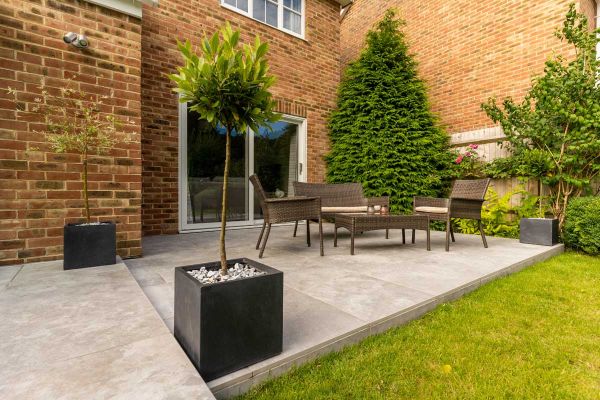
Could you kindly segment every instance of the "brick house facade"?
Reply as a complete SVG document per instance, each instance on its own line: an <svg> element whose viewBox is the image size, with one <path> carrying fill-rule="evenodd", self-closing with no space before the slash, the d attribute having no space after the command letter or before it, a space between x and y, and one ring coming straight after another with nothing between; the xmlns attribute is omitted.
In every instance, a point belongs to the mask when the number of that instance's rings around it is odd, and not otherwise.
<svg viewBox="0 0 600 400"><path fill-rule="evenodd" d="M161 0L157 7L144 6L142 52L142 108L143 198L142 219L144 234L176 233L178 228L178 105L176 96L171 90L173 86L165 75L173 71L180 61L175 44L177 39L182 40L187 38L196 43L204 32L213 32L228 21L242 33L242 41L252 40L256 33L270 45L268 55L271 71L278 79L272 91L278 103L278 111L306 118L308 127L307 171L309 181L320 181L324 179L324 165L323 156L328 150L326 119L335 102L335 94L339 79L339 3L331 0L307 0L305 4L306 33L303 40L254 20L219 5L219 0L199 0L192 3L185 0Z"/></svg>
<svg viewBox="0 0 600 400"><path fill-rule="evenodd" d="M219 0L25 0L0 3L0 80L2 89L16 88L18 102L28 110L32 108L42 77L49 87L58 88L74 75L75 86L92 96L101 96L114 89L115 99L108 112L133 121L125 127L134 134L135 141L117 145L105 156L90 160L90 194L94 220L116 220L118 254L124 258L142 255L141 234L178 233L178 151L178 101L166 74L173 72L181 60L176 49L176 39L197 42L204 32L211 33L227 21L242 32L242 41L250 40L257 34L270 45L269 56L271 71L278 79L273 91L280 112L305 119L307 139L306 179L317 182L324 178L324 155L328 149L326 119L335 101L335 93L339 80L339 17L340 3L334 0L304 0L304 37L296 37L224 7ZM0 91L0 265L56 259L62 257L62 233L64 224L83 221L83 211L80 157L74 154L54 154L43 137L34 131L42 129L39 116L29 112L18 112L5 89ZM86 34L90 40L89 49L78 49L63 42L62 37L68 31ZM111 8L115 3L124 6L120 11ZM134 6L138 7L133 14L128 11Z"/></svg>
<svg viewBox="0 0 600 400"><path fill-rule="evenodd" d="M139 19L84 1L31 0L0 3L0 182L0 265L62 258L62 233L64 224L83 221L83 210L80 156L73 154L57 154L52 152L44 137L35 131L44 130L40 116L32 112L17 112L13 101L5 89L9 87L17 90L16 101L29 111L40 93L39 85L42 77L50 91L65 85L66 79L73 78L72 87L95 97L106 95L114 88L114 99L107 112L132 121L123 128L131 131L133 142L117 144L106 156L91 158L89 168L89 185L94 219L118 221L117 243L118 252L123 258L141 255L141 170L142 166L140 138L141 108L140 95L141 23ZM63 34L69 31L85 33L93 45L82 51L63 42Z"/></svg>
<svg viewBox="0 0 600 400"><path fill-rule="evenodd" d="M280 112L306 121L306 181L324 181L325 169L323 157L328 151L326 120L334 105L341 68L357 56L364 43L365 34L389 7L396 7L407 23L405 33L419 63L419 72L428 84L431 104L457 146L478 141L490 158L499 155L495 142L502 134L480 110L479 104L491 95L521 97L529 86L531 76L541 72L545 58L554 50L564 50L551 33L562 21L570 0L546 0L474 2L433 0L425 7L417 0L355 0L340 22L340 2L336 0L303 0L304 31L300 38L252 19L222 5L220 0L24 0L0 2L0 89L15 88L19 104L29 112L39 90L40 79L44 78L48 86L57 88L72 76L76 87L95 97L113 90L116 98L106 111L135 122L124 127L135 136L132 142L118 144L105 156L92 158L90 168L90 185L94 220L116 220L118 254L125 258L142 255L141 235L177 233L181 224L180 140L181 110L167 75L181 62L176 49L176 39L197 42L204 32L213 32L227 21L242 32L242 41L249 41L256 33L270 45L269 61L278 83L272 88ZM55 154L36 130L41 130L39 114L18 111L5 89L0 91L0 265L62 258L62 225L83 220L80 157L74 154ZM63 43L62 35L69 31L84 33L90 38L90 48L82 50ZM577 0L578 7L595 22L596 0ZM118 3L138 7L139 14L114 10L105 6Z"/></svg>
<svg viewBox="0 0 600 400"><path fill-rule="evenodd" d="M455 145L459 146L473 142L483 143L482 149L487 158L491 159L501 155L495 143L503 134L480 109L480 104L491 96L521 98L530 86L532 76L539 74L543 71L545 59L555 51L564 53L565 49L553 35L554 30L561 25L571 0L542 0L512 1L500 0L477 2L466 0L453 1L433 0L424 5L420 0L355 0L347 10L341 24L341 47L342 69L350 61L356 58L363 46L366 33L383 15L388 8L395 8L406 22L404 29L411 50L419 63L419 74L426 82L433 111L437 113ZM596 0L577 0L577 5L595 27Z"/></svg>

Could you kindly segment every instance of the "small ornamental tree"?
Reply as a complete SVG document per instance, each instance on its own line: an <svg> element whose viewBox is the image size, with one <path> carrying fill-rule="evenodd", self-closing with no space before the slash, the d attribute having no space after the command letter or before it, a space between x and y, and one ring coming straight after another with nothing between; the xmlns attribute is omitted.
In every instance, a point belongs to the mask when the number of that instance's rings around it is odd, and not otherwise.
<svg viewBox="0 0 600 400"><path fill-rule="evenodd" d="M331 144L331 151L327 158L327 179L331 182L361 182L367 196L391 195L392 211L409 211L412 207L412 196L439 196L443 193L451 176L452 163L455 157L448 149L448 137L437 124L436 118L430 110L424 83L417 76L416 63L410 54L403 34L399 29L404 23L395 17L395 11L389 10L384 17L367 36L367 45L356 62L350 64L346 71L338 92L337 108L332 114L329 125Z"/></svg>
<svg viewBox="0 0 600 400"><path fill-rule="evenodd" d="M206 37L202 40L199 55L193 50L190 42L177 43L185 64L177 69L178 73L169 76L178 86L173 90L180 94L180 102L189 104L188 109L197 112L200 118L215 126L222 125L226 131L226 149L223 182L221 213L220 252L221 275L228 275L225 241L225 233L227 217L227 191L231 152L231 136L233 131L243 135L247 128L258 131L259 127L279 119L280 115L274 112L275 103L269 90L276 79L268 74L269 67L265 56L269 46L256 37L253 45L239 46L240 32L232 30L228 22L222 29L210 38Z"/></svg>
<svg viewBox="0 0 600 400"><path fill-rule="evenodd" d="M91 224L91 217L88 188L88 164L90 156L107 154L116 143L129 141L129 137L125 133L121 141L117 136L118 132L124 121L105 111L115 95L112 90L109 95L97 96L88 94L76 88L74 78L66 81L64 86L60 88L48 87L43 79L38 88L41 94L34 99L34 103L25 105L17 100L17 91L9 87L8 92L14 96L18 113L38 114L42 116L45 130L35 132L46 136L52 150L58 153L73 153L81 155L82 172L81 177L86 222Z"/></svg>
<svg viewBox="0 0 600 400"><path fill-rule="evenodd" d="M563 227L566 207L570 198L579 196L590 188L590 182L600 174L600 109L599 62L596 58L596 48L600 31L589 32L586 16L575 11L575 6L571 5L561 29L555 33L558 38L572 46L574 53L574 58L567 58L557 55L546 61L543 75L533 79L532 87L520 104L509 98L504 99L500 105L494 97L481 106L493 121L501 125L506 136L506 144L512 155L507 159L499 159L486 169L494 176L503 177L510 176L533 177L538 179L549 188L553 212Z"/></svg>

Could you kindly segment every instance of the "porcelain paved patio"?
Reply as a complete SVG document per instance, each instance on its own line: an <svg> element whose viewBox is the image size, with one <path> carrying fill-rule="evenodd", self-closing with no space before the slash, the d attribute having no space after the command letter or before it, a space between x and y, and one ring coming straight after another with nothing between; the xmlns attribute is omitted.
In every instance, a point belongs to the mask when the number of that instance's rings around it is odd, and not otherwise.
<svg viewBox="0 0 600 400"><path fill-rule="evenodd" d="M62 261L54 261L0 268L0 400L47 399L187 399L210 400L214 397L146 297L124 264L66 271L62 271Z"/></svg>
<svg viewBox="0 0 600 400"><path fill-rule="evenodd" d="M449 253L444 251L444 233L432 231L432 252L426 251L424 232L417 232L416 244L401 245L401 233L393 230L388 241L382 231L364 233L356 238L356 255L349 256L349 234L340 232L339 247L333 248L332 227L328 223L325 227L325 257L319 256L317 235L312 236L313 247L306 248L304 234L292 239L290 226L273 228L262 262L284 272L284 349L281 355L207 383L217 398L227 398L247 391L250 387L319 355L333 351L368 336L409 321L431 310L441 303L453 300L491 280L516 271L563 251L562 245L547 247L521 244L515 240L488 237L489 249L484 249L478 236L458 235ZM125 261L128 267L169 328L173 326L173 267L218 260L217 232L193 234L148 237L143 240L144 258ZM259 230L245 229L227 232L228 258L245 257L258 259L254 247Z"/></svg>

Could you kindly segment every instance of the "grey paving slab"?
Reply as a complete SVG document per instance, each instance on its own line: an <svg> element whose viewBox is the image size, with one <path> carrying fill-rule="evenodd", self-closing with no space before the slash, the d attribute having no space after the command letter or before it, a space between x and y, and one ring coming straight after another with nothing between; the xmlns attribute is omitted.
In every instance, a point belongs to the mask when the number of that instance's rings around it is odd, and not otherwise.
<svg viewBox="0 0 600 400"><path fill-rule="evenodd" d="M1 291L6 288L22 267L21 265L14 265L12 266L8 266L0 267L0 291Z"/></svg>
<svg viewBox="0 0 600 400"><path fill-rule="evenodd" d="M212 395L183 352L123 262L110 266L63 271L61 261L29 264L19 269L0 294L0 386L0 399L33 399L134 398L136 393L146 394L142 398L158 398L187 399L191 394L209 399Z"/></svg>
<svg viewBox="0 0 600 400"><path fill-rule="evenodd" d="M292 226L273 227L263 262L284 272L284 348L282 354L207 383L217 398L228 398L242 393L257 384L316 357L357 342L368 336L415 319L444 302L451 301L490 281L562 252L562 246L548 247L521 244L512 239L488 238L489 248L485 249L479 236L457 234L450 252L444 252L445 233L432 231L432 251L425 251L425 233L417 232L415 245L410 243L410 231L406 235L408 243L402 244L401 231L392 231L387 241L383 231L367 232L356 237L356 256L349 256L349 233L340 230L339 247L333 247L332 225L325 224L325 257L320 257L315 226L312 237L313 246L307 248L303 229L299 229L298 237L292 238ZM173 319L169 301L173 298L174 267L218 260L218 232L192 234L144 237L144 258L126 261L128 266L171 330ZM259 232L256 228L227 231L228 258L245 257L258 259L254 245Z"/></svg>
<svg viewBox="0 0 600 400"><path fill-rule="evenodd" d="M168 333L94 353L52 363L43 368L11 374L0 381L0 398L5 399L183 399L214 399L213 395L190 364L183 351Z"/></svg>

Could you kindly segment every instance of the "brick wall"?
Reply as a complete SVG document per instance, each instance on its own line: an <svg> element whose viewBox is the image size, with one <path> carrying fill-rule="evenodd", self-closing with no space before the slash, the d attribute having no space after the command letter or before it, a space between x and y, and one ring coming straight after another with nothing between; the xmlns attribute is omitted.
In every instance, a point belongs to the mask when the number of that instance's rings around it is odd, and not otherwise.
<svg viewBox="0 0 600 400"><path fill-rule="evenodd" d="M306 40L300 39L221 7L219 0L161 0L158 7L144 6L142 50L142 86L143 228L144 234L176 233L178 228L178 108L177 98L171 90L173 86L164 74L173 72L181 61L176 48L176 40L190 39L194 43L198 43L204 32L211 34L229 20L234 29L242 31L242 41L248 41L257 34L270 45L269 56L271 71L278 79L273 91L281 112L306 117L308 130L308 180L321 182L324 178L324 167L323 156L328 150L326 119L335 102L335 93L339 78L339 5L331 0L306 0Z"/></svg>
<svg viewBox="0 0 600 400"><path fill-rule="evenodd" d="M590 30L596 29L597 23L596 13L597 11L597 4L596 0L580 0L579 8L581 12L587 16Z"/></svg>
<svg viewBox="0 0 600 400"><path fill-rule="evenodd" d="M471 0L432 0L425 3L417 0L356 0L347 13L341 24L342 65L355 58L364 44L365 34L389 7L397 7L400 15L407 23L405 29L410 47L419 62L419 74L426 81L433 110L440 115L442 123L450 133L471 131L493 126L493 124L480 109L480 104L491 96L521 98L530 85L531 77L543 71L544 62L553 50L562 50L560 43L553 35L555 28L560 26L571 0L500 0L476 2ZM593 14L594 0L582 0L581 7L588 15Z"/></svg>
<svg viewBox="0 0 600 400"><path fill-rule="evenodd" d="M29 111L39 90L40 78L45 77L48 88L61 87L66 79L76 74L75 86L93 96L104 95L113 87L115 97L106 111L135 122L124 127L138 142L117 145L107 156L93 158L90 162L90 192L94 219L117 221L118 253L124 257L141 255L141 150L139 141L140 125L140 65L141 21L83 1L67 0L4 1L0 2L0 89L17 88L17 101ZM82 221L83 211L80 156L76 154L56 154L51 151L43 136L33 131L44 129L37 114L17 112L5 89L0 91L0 265L62 258L62 233L64 224ZM90 49L81 50L64 43L61 37L68 31L86 34L90 40Z"/></svg>

